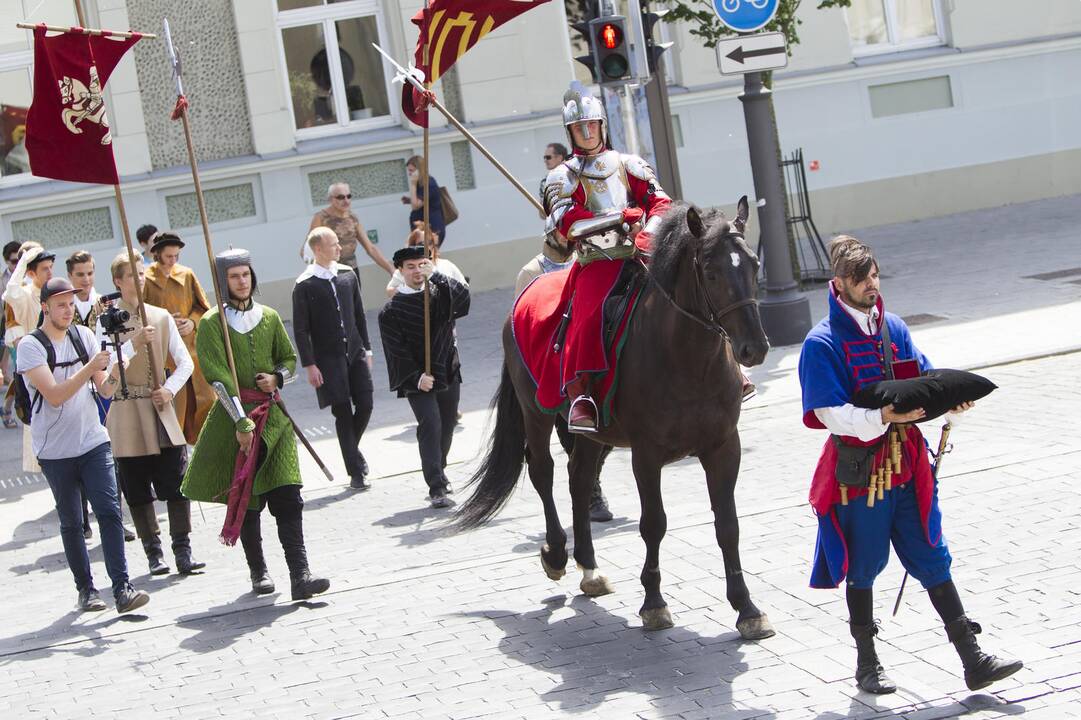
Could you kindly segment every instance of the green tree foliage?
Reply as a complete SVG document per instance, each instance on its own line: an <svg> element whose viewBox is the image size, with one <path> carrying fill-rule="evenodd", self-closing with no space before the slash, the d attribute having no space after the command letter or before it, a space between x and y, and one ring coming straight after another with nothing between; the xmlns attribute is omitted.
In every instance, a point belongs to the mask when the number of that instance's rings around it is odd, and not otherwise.
<svg viewBox="0 0 1081 720"><path fill-rule="evenodd" d="M663 18L667 22L685 22L689 27L689 34L702 38L705 47L714 48L719 40L726 36L739 34L721 23L714 9L712 0L670 0L666 4L670 12ZM758 32L777 31L784 33L787 39L789 54L799 42L798 27L802 22L796 15L802 0L780 0L777 13L772 21ZM849 7L852 0L819 0L817 8Z"/></svg>

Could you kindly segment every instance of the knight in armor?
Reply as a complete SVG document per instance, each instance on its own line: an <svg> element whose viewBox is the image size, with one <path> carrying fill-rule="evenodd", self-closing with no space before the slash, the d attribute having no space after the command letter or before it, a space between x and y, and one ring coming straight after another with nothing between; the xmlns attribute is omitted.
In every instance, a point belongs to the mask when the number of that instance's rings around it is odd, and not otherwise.
<svg viewBox="0 0 1081 720"><path fill-rule="evenodd" d="M561 350L566 368L562 391L570 401L567 424L571 432L588 433L597 431L598 410L590 391L595 378L608 370L602 330L604 304L621 273L624 261L639 253L649 256L654 232L672 201L660 187L653 170L640 156L615 152L609 142L603 104L576 81L564 96L562 115L573 156L550 172L545 183L544 202L549 212L546 223L547 242L577 252L577 258L569 273L564 293L566 322ZM593 219L604 217L622 220L624 232L612 243L603 247L577 239Z"/></svg>
<svg viewBox="0 0 1081 720"><path fill-rule="evenodd" d="M218 396L202 428L181 488L185 496L198 501L227 503L226 522L221 534L222 542L232 545L239 538L249 567L253 593L266 594L275 590L263 553L261 530L261 511L266 507L274 518L290 575L292 600L307 599L328 589L330 581L310 574L303 530L300 468L291 423L276 401L279 388L294 379L297 357L278 312L253 300L257 280L248 251L236 249L220 253L214 258L219 285L226 299L225 312L239 387L234 388L217 308L211 308L202 318L196 334L196 347L206 379Z"/></svg>

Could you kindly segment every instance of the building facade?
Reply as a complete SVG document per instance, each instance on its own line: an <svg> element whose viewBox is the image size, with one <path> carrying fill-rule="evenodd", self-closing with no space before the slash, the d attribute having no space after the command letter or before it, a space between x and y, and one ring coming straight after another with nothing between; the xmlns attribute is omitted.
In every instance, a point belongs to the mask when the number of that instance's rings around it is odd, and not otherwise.
<svg viewBox="0 0 1081 720"><path fill-rule="evenodd" d="M827 232L1081 192L1081 54L1081 2L1046 0L1030 17L1015 17L1007 0L855 0L848 10L818 10L812 1L800 6L800 37L788 67L774 76L774 96L782 149L802 148L812 170L807 174L816 222ZM161 0L83 0L89 25L159 32L167 15L180 53L215 246L251 249L266 301L287 311L292 281L302 268L300 245L332 182L349 182L355 211L386 256L403 243L408 229L406 158L421 152L421 134L402 117L392 70L372 48L373 41L402 60L411 57L417 31L409 21L421 3L392 0L210 0L184 4ZM530 190L539 186L545 145L566 139L558 113L561 95L576 72L567 24L568 8L555 0L490 33L436 85L440 98ZM0 237L39 240L62 256L80 247L92 251L102 268L124 242L112 188L42 180L29 175L21 141L31 94L32 36L13 25L18 21L76 24L71 0L9 0L0 6ZM174 229L191 242L181 259L209 280L182 131L169 117L177 97L161 39L141 41L116 70L107 87L107 102L129 222ZM663 32L674 42L667 76L685 200L727 207L752 190L738 79L719 76L715 54L682 26L666 26ZM535 210L456 131L432 113L431 173L454 197L462 217L448 228L444 253L462 267L477 289L509 286L523 263L538 249L542 224ZM387 275L359 255L368 306L380 303Z"/></svg>

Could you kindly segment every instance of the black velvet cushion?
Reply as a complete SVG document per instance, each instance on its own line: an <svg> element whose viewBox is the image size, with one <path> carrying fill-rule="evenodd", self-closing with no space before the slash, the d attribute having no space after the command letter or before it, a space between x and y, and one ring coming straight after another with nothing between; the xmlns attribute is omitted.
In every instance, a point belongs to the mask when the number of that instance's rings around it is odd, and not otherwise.
<svg viewBox="0 0 1081 720"><path fill-rule="evenodd" d="M960 404L980 400L998 387L989 380L972 372L948 369L937 369L929 371L921 377L902 380L882 381L864 387L857 391L853 399L853 405L876 410L892 403L897 413L906 413L922 407L927 415L918 422L930 420L939 417Z"/></svg>

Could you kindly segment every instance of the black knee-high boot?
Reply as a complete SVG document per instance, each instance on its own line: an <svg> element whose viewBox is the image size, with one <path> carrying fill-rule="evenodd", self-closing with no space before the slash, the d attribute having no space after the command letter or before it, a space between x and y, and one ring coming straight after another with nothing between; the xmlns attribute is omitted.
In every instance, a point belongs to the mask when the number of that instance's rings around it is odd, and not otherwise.
<svg viewBox="0 0 1081 720"><path fill-rule="evenodd" d="M160 539L160 531L153 502L133 507L129 506L135 526L137 535L141 541L147 558L150 575L162 575L170 572L170 568L164 561L164 556Z"/></svg>
<svg viewBox="0 0 1081 720"><path fill-rule="evenodd" d="M312 576L309 569L303 533L302 508L298 506L276 515L278 533L290 574L292 600L307 599L328 589L331 583L328 579Z"/></svg>
<svg viewBox="0 0 1081 720"><path fill-rule="evenodd" d="M180 574L186 575L205 568L206 564L193 559L190 540L191 522L190 500L185 499L167 501L167 509L169 520L169 529L172 542L172 548L176 562L177 570Z"/></svg>
<svg viewBox="0 0 1081 720"><path fill-rule="evenodd" d="M274 592L275 586L268 572L262 547L260 510L247 509L240 533L240 538L250 572L253 594L268 594Z"/></svg>
<svg viewBox="0 0 1081 720"><path fill-rule="evenodd" d="M857 684L862 690L874 694L888 694L896 691L896 685L885 673L884 669L880 663L874 645L874 638L879 630L873 619L873 591L869 589L861 589L847 587L846 598L850 613L850 631L856 643L857 653L857 664L855 677Z"/></svg>
<svg viewBox="0 0 1081 720"><path fill-rule="evenodd" d="M980 625L966 618L956 587L951 580L928 589L928 593L945 626L949 640L954 645L963 664L966 686L971 690L978 690L986 687L1015 673L1024 666L1020 660L1004 660L983 652L974 637L982 631Z"/></svg>

